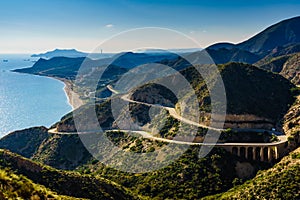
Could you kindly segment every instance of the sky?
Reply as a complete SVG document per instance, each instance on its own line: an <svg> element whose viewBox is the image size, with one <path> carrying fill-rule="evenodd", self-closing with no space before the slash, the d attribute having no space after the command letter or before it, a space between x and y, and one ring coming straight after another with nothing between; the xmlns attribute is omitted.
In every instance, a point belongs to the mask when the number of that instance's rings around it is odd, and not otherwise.
<svg viewBox="0 0 300 200"><path fill-rule="evenodd" d="M0 1L0 53L38 53L59 48L65 49L74 48L83 51L90 52L103 42L116 35L129 30L146 27L157 27L174 30L181 33L195 41L195 46L170 40L165 36L154 38L163 42L165 48L192 48L199 47L203 48L218 42L228 42L237 43L247 39L271 25L285 19L300 15L300 0L254 0L250 1L238 0L195 0L191 1L185 0L113 0L107 1L95 0L10 0L8 1ZM130 40L121 42L122 48L130 48L129 44L135 42L134 37ZM134 36L140 40L152 40L149 36L142 35ZM103 51L119 51L114 46Z"/></svg>

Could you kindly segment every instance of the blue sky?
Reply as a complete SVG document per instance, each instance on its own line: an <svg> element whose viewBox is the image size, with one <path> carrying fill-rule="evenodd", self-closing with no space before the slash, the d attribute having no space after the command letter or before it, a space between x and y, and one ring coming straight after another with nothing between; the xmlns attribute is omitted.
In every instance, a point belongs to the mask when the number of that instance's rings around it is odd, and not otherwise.
<svg viewBox="0 0 300 200"><path fill-rule="evenodd" d="M224 41L236 43L246 39L272 24L285 19L300 15L300 0L294 0L279 1L271 0L255 0L249 1L237 0L233 1L201 0L189 1L185 0L143 0L139 1L135 0L112 0L108 1L96 0L46 0L11 0L0 2L1 11L0 16L0 53L36 53L54 49L55 48L75 48L84 51L91 51L103 41L111 36L130 29L144 27L159 27L172 29L184 33L198 42L201 47L205 47L216 42ZM167 44L165 48L185 48L184 44Z"/></svg>

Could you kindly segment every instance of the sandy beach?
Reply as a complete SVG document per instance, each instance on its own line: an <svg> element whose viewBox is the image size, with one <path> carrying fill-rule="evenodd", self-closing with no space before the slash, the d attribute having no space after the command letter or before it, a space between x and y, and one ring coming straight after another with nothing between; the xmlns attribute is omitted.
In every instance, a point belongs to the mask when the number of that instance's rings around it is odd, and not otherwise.
<svg viewBox="0 0 300 200"><path fill-rule="evenodd" d="M74 110L83 105L84 105L84 101L80 99L80 97L77 93L73 91L72 87L72 83L68 80L64 79L57 79L61 81L65 84L64 90L68 99L69 104L71 105L73 110Z"/></svg>

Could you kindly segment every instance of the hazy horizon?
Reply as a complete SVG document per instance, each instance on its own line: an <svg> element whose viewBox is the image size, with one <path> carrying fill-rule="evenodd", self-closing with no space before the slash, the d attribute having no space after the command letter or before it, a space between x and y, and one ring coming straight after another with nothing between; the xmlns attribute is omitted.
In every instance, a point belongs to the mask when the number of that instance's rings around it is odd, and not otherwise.
<svg viewBox="0 0 300 200"><path fill-rule="evenodd" d="M222 42L238 43L247 39L273 24L286 19L294 17L299 15L300 5L299 1L291 0L280 2L274 0L268 1L261 1L257 0L249 2L233 1L186 1L178 0L161 2L157 0L152 1L122 0L114 0L109 2L76 0L71 2L54 0L52 1L38 1L30 0L25 2L20 0L13 0L0 3L3 10L0 14L1 35L0 40L1 43L0 54L31 54L44 52L56 49L76 49L79 51L90 52L102 42L116 34L129 30L144 27L159 27L174 30L183 33L197 42L200 46L186 46L186 44L165 44L165 49L180 48L204 48L215 43ZM129 45L129 41L122 44L123 46ZM114 52L113 48L109 52Z"/></svg>

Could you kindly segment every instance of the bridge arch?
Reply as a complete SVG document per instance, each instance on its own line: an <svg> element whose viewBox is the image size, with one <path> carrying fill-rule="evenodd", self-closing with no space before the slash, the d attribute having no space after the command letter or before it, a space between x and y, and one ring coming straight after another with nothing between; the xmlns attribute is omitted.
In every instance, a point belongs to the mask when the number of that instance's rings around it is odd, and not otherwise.
<svg viewBox="0 0 300 200"><path fill-rule="evenodd" d="M252 160L254 160L253 155L253 147L248 147L247 150L247 159Z"/></svg>
<svg viewBox="0 0 300 200"><path fill-rule="evenodd" d="M232 154L238 156L239 155L239 151L238 153L239 150L238 147L232 147Z"/></svg>
<svg viewBox="0 0 300 200"><path fill-rule="evenodd" d="M277 160L280 156L278 148L279 147L275 145L273 146L258 146L254 145L254 146L249 145L241 146L243 145L240 145L236 146L224 146L223 148L228 151L232 154L236 156L238 156L244 159L256 161L267 162L272 162L273 160Z"/></svg>
<svg viewBox="0 0 300 200"><path fill-rule="evenodd" d="M261 162L262 161L268 161L269 159L269 148L268 147L264 147L263 150L263 154Z"/></svg>
<svg viewBox="0 0 300 200"><path fill-rule="evenodd" d="M261 147L256 147L255 150L255 154L254 152L255 158L255 160L260 161L261 161Z"/></svg>
<svg viewBox="0 0 300 200"><path fill-rule="evenodd" d="M245 158L246 158L246 148L244 147L240 147L240 157Z"/></svg>

